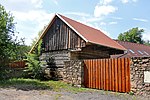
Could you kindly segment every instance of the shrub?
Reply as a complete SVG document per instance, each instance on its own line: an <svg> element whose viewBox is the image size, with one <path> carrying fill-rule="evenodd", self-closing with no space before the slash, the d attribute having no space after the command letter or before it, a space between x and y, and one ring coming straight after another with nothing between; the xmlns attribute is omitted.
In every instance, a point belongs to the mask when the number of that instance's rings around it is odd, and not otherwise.
<svg viewBox="0 0 150 100"><path fill-rule="evenodd" d="M42 40L40 41L39 42L37 46L37 48L35 48L35 52L34 53L30 53L26 54L27 60L26 58L27 64L26 62L27 66L25 70L24 69L25 75L25 77L28 77L36 79L43 79L44 77L44 75L42 71L41 65L42 65L39 59L41 52L41 48Z"/></svg>

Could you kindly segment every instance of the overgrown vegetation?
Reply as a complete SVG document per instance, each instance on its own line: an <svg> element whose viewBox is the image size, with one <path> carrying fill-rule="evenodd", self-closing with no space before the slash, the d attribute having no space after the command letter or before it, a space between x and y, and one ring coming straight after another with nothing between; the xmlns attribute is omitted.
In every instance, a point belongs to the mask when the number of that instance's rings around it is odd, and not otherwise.
<svg viewBox="0 0 150 100"><path fill-rule="evenodd" d="M33 53L30 53L26 54L27 60L26 58L27 64L26 70L24 70L25 74L25 76L36 79L43 79L44 77L42 71L41 64L42 64L39 59L39 57L41 53L41 48L42 40L40 40L37 46L37 47Z"/></svg>
<svg viewBox="0 0 150 100"><path fill-rule="evenodd" d="M2 77L2 79L7 77L7 74L9 74L9 70L8 67L9 62L16 60L20 60L24 58L25 56L24 52L28 52L28 51L30 47L29 47L24 44L24 40L23 38L19 39L18 39L17 35L18 33L15 29L14 17L11 13L6 11L4 7L0 3L0 80Z"/></svg>

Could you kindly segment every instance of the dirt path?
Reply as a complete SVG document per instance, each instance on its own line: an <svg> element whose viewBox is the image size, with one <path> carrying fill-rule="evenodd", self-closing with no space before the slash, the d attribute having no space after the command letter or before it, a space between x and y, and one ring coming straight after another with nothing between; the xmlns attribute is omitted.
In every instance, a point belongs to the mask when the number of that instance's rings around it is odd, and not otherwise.
<svg viewBox="0 0 150 100"><path fill-rule="evenodd" d="M48 90L32 90L26 91L22 90L18 90L11 88L6 89L0 88L0 100L143 100L141 99L146 100L148 100L148 98L142 97L132 96L127 94L123 94L111 92L103 91L84 92L74 93L76 92L72 93L66 91L64 92L56 92Z"/></svg>

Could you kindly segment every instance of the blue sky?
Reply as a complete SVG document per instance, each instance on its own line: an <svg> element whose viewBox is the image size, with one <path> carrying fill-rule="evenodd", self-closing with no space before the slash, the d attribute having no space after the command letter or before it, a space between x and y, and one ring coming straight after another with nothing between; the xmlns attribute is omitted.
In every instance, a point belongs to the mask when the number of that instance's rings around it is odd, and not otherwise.
<svg viewBox="0 0 150 100"><path fill-rule="evenodd" d="M19 33L19 37L25 37L26 44L29 45L32 41L33 38L37 36L38 32L46 25L47 25L55 13L59 13L78 21L98 29L102 31L111 38L116 39L119 34L120 33L124 32L134 27L138 27L144 29L145 31L143 35L143 39L148 40L150 40L150 8L149 3L150 5L150 0L1 0L0 3L4 6L6 10L11 12L15 18L15 22L17 22L16 27L16 29Z"/></svg>

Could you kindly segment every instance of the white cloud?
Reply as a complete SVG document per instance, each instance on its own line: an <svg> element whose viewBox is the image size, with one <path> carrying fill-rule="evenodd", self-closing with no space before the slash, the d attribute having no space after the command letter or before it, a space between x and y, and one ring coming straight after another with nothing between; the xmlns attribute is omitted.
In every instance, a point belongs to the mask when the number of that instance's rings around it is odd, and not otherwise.
<svg viewBox="0 0 150 100"><path fill-rule="evenodd" d="M100 6L102 5L97 5L95 8L94 12L94 16L97 17L101 17L105 15L107 15L116 11L117 10L119 9L115 7L110 5L104 5Z"/></svg>
<svg viewBox="0 0 150 100"><path fill-rule="evenodd" d="M147 19L137 18L133 18L133 20L144 22L148 22L148 20Z"/></svg>
<svg viewBox="0 0 150 100"><path fill-rule="evenodd" d="M0 2L7 10L12 11L24 11L22 12L27 11L33 9L41 9L43 6L43 0L1 0Z"/></svg>
<svg viewBox="0 0 150 100"><path fill-rule="evenodd" d="M90 15L86 13L80 12L67 12L63 14L74 15L84 17L89 17Z"/></svg>
<svg viewBox="0 0 150 100"><path fill-rule="evenodd" d="M102 18L92 17L91 18L87 18L86 21L89 22L97 22L102 20Z"/></svg>
<svg viewBox="0 0 150 100"><path fill-rule="evenodd" d="M137 2L139 0L132 0L133 2Z"/></svg>
<svg viewBox="0 0 150 100"><path fill-rule="evenodd" d="M43 0L30 0L33 5L35 5L36 8L42 8L42 6Z"/></svg>
<svg viewBox="0 0 150 100"><path fill-rule="evenodd" d="M150 32L148 33L144 33L143 35L143 39L146 40L150 40Z"/></svg>
<svg viewBox="0 0 150 100"><path fill-rule="evenodd" d="M107 24L112 25L117 24L119 22L110 22Z"/></svg>
<svg viewBox="0 0 150 100"><path fill-rule="evenodd" d="M122 20L124 18L118 17L110 17L113 19Z"/></svg>
<svg viewBox="0 0 150 100"><path fill-rule="evenodd" d="M100 22L101 27L102 26L106 25L106 23L104 22Z"/></svg>
<svg viewBox="0 0 150 100"><path fill-rule="evenodd" d="M13 11L13 15L15 16L15 21L20 23L16 24L17 32L18 30L20 34L18 35L21 37L25 37L26 39L26 41L25 41L28 46L32 41L33 38L37 36L39 31L42 30L45 25L47 25L54 15L54 13L50 13L50 14L43 10L30 10L32 11L24 12Z"/></svg>
<svg viewBox="0 0 150 100"><path fill-rule="evenodd" d="M100 3L100 4L105 5L106 5L112 2L114 0L101 0Z"/></svg>
<svg viewBox="0 0 150 100"><path fill-rule="evenodd" d="M137 2L137 0L121 0L121 2L125 4L131 2Z"/></svg>
<svg viewBox="0 0 150 100"><path fill-rule="evenodd" d="M121 3L125 3L124 4L129 2L129 0L120 0L123 2Z"/></svg>
<svg viewBox="0 0 150 100"><path fill-rule="evenodd" d="M53 1L57 6L58 4L58 0L53 0Z"/></svg>
<svg viewBox="0 0 150 100"><path fill-rule="evenodd" d="M27 45L31 45L29 44L31 43L33 38L38 35L38 32L42 29L43 29L44 26L48 24L48 23L51 19L54 14L50 13L48 13L44 10L42 10L43 8L43 4L44 0L5 0L1 1L1 4L4 5L7 11L11 11L12 15L13 13L14 18L14 22L17 22L16 27L16 31L18 31L19 32L18 37L19 38L25 38L25 42Z"/></svg>
<svg viewBox="0 0 150 100"><path fill-rule="evenodd" d="M145 27L145 29L143 28L141 29L144 29L145 32L143 34L143 39L146 40L150 40L150 29L146 29Z"/></svg>
<svg viewBox="0 0 150 100"><path fill-rule="evenodd" d="M46 11L42 10L30 10L32 11L24 12L12 11L13 15L14 13L15 18L21 21L31 21L42 22L51 18L51 16L50 18L51 14L48 14Z"/></svg>

